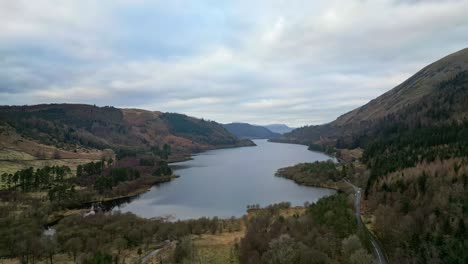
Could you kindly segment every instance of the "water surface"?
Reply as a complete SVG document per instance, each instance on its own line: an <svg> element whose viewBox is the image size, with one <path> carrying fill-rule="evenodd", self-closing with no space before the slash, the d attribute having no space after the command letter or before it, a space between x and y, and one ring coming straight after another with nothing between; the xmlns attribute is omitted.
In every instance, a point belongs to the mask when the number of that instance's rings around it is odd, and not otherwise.
<svg viewBox="0 0 468 264"><path fill-rule="evenodd" d="M322 197L333 194L334 190L301 186L289 180L274 176L275 172L280 168L303 162L323 161L331 158L321 153L309 151L306 146L292 144L272 143L265 140L254 140L256 147L248 147L208 151L194 156L192 160L174 164L175 174L182 176L170 182L154 186L151 190L128 203L114 209L124 212L131 212L146 218L154 217L171 216L175 219L185 219L216 216L224 218L235 216L242 216L246 211L246 206L250 204L259 204L263 206L284 201L288 201L295 205L302 205L306 202L314 202Z"/></svg>

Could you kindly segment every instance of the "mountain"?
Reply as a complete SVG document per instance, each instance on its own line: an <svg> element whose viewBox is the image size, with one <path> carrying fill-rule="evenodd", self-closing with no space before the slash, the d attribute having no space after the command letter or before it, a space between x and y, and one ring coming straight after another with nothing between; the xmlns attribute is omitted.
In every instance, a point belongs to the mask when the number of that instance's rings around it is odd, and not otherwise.
<svg viewBox="0 0 468 264"><path fill-rule="evenodd" d="M262 126L253 125L246 123L232 123L228 124L225 124L224 127L230 132L235 135L239 138L258 139L270 139L280 137L278 136L282 136L278 133L273 132L266 128Z"/></svg>
<svg viewBox="0 0 468 264"><path fill-rule="evenodd" d="M29 106L0 106L0 120L2 143L7 147L36 157L38 150L28 146L34 144L38 147L45 149L49 157L53 148L69 156L75 156L84 155L83 150L97 152L110 149L119 154L135 153L162 146L166 144L170 145L174 155L185 155L204 150L225 147L238 146L251 143L239 140L216 122L199 119L176 113L166 113L136 109L120 109L112 107L99 107L81 104L45 104ZM30 142L27 144L21 144L17 142ZM6 142L10 142L9 146Z"/></svg>
<svg viewBox="0 0 468 264"><path fill-rule="evenodd" d="M287 133L292 131L295 128L292 128L284 124L272 124L268 125L262 126L268 129L273 132L281 134Z"/></svg>
<svg viewBox="0 0 468 264"><path fill-rule="evenodd" d="M311 149L337 148L337 156L354 148L364 149L360 160L369 171L363 174L367 179L365 190L365 209L370 227L383 246L389 258L389 263L467 263L466 239L468 184L468 49L464 49L441 59L424 68L404 82L381 96L325 125L303 127L284 135L279 141L309 144Z"/></svg>
<svg viewBox="0 0 468 264"><path fill-rule="evenodd" d="M427 66L401 84L384 94L364 105L339 117L333 122L322 125L302 127L284 135L279 141L292 142L306 144L313 144L336 145L340 147L364 147L368 140L377 134L394 121L403 122L410 126L420 125L424 126L463 120L467 115L467 105L462 96L466 96L464 89L451 89L455 82L464 82L465 76L468 69L468 49L464 49L445 57Z"/></svg>

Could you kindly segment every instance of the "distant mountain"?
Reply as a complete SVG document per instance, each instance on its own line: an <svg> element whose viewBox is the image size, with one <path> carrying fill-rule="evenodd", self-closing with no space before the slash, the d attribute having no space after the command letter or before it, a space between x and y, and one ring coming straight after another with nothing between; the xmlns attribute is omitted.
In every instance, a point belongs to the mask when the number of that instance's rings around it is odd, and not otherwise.
<svg viewBox="0 0 468 264"><path fill-rule="evenodd" d="M266 128L262 126L253 125L246 123L231 123L229 124L225 124L224 127L230 132L235 135L239 138L244 139L269 139L276 138L282 136L278 133L275 133Z"/></svg>
<svg viewBox="0 0 468 264"><path fill-rule="evenodd" d="M295 129L283 124L272 124L268 125L262 126L268 129L273 132L281 134L288 133Z"/></svg>
<svg viewBox="0 0 468 264"><path fill-rule="evenodd" d="M214 121L208 121L174 113L166 113L136 109L120 109L112 107L99 107L81 104L43 104L45 105L21 106L0 106L0 133L2 137L2 143L11 141L11 144L2 147L21 148L17 150L36 156L37 150L30 149L26 146L33 144L13 145L14 142L22 142L26 140L72 153L81 148L100 150L111 149L116 152L131 153L143 151L166 144L171 146L174 155L183 155L205 150L224 147L237 146L254 143L242 141Z"/></svg>
<svg viewBox="0 0 468 264"><path fill-rule="evenodd" d="M307 144L337 145L339 147L363 147L369 139L380 133L391 124L396 122L403 123L411 127L418 126L428 126L451 122L457 122L468 117L466 92L467 88L464 84L468 69L468 49L463 49L427 66L401 84L365 105L345 114L328 124L298 128L284 135L279 141Z"/></svg>

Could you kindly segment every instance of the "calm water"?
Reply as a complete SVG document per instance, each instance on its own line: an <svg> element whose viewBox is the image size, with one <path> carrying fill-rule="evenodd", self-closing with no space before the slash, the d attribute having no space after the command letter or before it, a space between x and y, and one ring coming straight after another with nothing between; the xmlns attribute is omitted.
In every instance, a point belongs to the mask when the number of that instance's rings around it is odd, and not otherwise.
<svg viewBox="0 0 468 264"><path fill-rule="evenodd" d="M124 212L132 212L143 217L172 216L176 219L183 219L198 218L204 216L211 217L215 216L222 217L240 216L246 213L246 205L258 203L263 206L284 201L288 201L295 205L303 205L305 201L314 202L320 198L335 193L332 190L300 186L289 180L274 176L277 169L303 162L323 161L330 158L320 153L308 151L306 146L289 144L271 143L264 140L255 140L257 147L248 147L210 151L194 156L192 160L175 164L175 174L182 176L173 181L155 186L148 192L128 203L114 209Z"/></svg>

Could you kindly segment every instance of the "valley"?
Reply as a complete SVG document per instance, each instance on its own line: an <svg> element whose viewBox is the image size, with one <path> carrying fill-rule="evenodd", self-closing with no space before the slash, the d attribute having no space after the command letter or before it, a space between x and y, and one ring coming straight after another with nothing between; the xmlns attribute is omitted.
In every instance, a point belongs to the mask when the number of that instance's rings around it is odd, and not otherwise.
<svg viewBox="0 0 468 264"><path fill-rule="evenodd" d="M320 263L404 263L465 263L468 258L466 247L467 232L468 132L468 49L464 49L427 66L406 81L381 96L327 124L303 127L281 135L261 127L237 123L227 127L218 123L181 114L77 104L58 104L0 107L0 257L8 263L72 263L137 263L150 260L168 263L235 263L247 264ZM56 230L50 234L44 232L47 227Z"/></svg>

